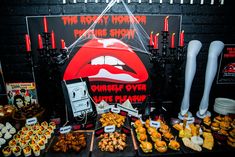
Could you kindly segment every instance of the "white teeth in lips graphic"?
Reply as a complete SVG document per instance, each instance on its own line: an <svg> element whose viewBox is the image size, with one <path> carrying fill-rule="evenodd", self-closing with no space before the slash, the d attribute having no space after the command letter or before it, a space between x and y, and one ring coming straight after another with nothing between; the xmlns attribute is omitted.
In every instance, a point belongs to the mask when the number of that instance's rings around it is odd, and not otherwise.
<svg viewBox="0 0 235 157"><path fill-rule="evenodd" d="M88 77L91 78L100 78L100 79L104 78L105 75L105 78L109 79L113 79L123 81L123 80L127 81L132 82L138 81L139 79L134 78L131 76L127 74L113 74L108 71L105 69L103 69L101 68L98 73L98 74L91 76Z"/></svg>
<svg viewBox="0 0 235 157"><path fill-rule="evenodd" d="M102 56L98 57L94 59L91 60L91 65L100 65L104 64L113 65L125 65L123 62L116 58L111 56Z"/></svg>

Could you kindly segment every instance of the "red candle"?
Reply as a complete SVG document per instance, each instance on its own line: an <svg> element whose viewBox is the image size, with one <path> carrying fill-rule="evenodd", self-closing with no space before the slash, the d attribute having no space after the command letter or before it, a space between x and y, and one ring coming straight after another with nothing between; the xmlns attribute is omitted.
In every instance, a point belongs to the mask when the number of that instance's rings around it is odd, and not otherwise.
<svg viewBox="0 0 235 157"><path fill-rule="evenodd" d="M51 41L52 49L55 49L56 48L55 39L54 31L52 29L51 36Z"/></svg>
<svg viewBox="0 0 235 157"><path fill-rule="evenodd" d="M149 45L152 46L153 46L153 30L150 35Z"/></svg>
<svg viewBox="0 0 235 157"><path fill-rule="evenodd" d="M183 47L184 45L184 30L182 30L180 34L180 46Z"/></svg>
<svg viewBox="0 0 235 157"><path fill-rule="evenodd" d="M31 51L31 44L30 39L28 34L26 34L25 37L26 47L26 51L29 52Z"/></svg>
<svg viewBox="0 0 235 157"><path fill-rule="evenodd" d="M48 32L48 28L47 21L46 17L44 16L43 20L44 28L44 32L47 33Z"/></svg>
<svg viewBox="0 0 235 157"><path fill-rule="evenodd" d="M62 38L61 41L61 49L65 49L65 42Z"/></svg>
<svg viewBox="0 0 235 157"><path fill-rule="evenodd" d="M43 45L42 38L40 34L38 34L38 47L39 49L43 49Z"/></svg>
<svg viewBox="0 0 235 157"><path fill-rule="evenodd" d="M168 31L168 20L169 16L166 16L164 20L164 31Z"/></svg>
<svg viewBox="0 0 235 157"><path fill-rule="evenodd" d="M154 38L154 49L158 49L158 39L159 33L157 33Z"/></svg>
<svg viewBox="0 0 235 157"><path fill-rule="evenodd" d="M171 48L175 48L175 33L172 33L171 40Z"/></svg>

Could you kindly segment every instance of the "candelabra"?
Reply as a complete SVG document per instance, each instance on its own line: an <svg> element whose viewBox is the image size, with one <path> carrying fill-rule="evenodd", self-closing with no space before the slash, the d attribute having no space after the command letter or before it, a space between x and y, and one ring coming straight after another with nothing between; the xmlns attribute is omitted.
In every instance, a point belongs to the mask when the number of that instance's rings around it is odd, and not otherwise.
<svg viewBox="0 0 235 157"><path fill-rule="evenodd" d="M64 101L59 99L64 97L63 96L61 85L61 74L60 70L68 58L67 55L67 49L66 49L64 41L60 43L63 44L60 49L56 49L55 42L54 33L52 30L52 33L44 32L43 31L42 37L39 33L38 38L38 66L39 74L38 72L39 78L38 83L40 87L38 87L41 95L43 104L48 106L49 117L47 118L57 118L65 114L60 112L64 110L62 107L64 106L60 103Z"/></svg>
<svg viewBox="0 0 235 157"><path fill-rule="evenodd" d="M151 91L155 94L150 96L152 97L156 97L156 86L160 85L159 90L159 100L155 100L161 104L159 107L163 107L165 104L166 108L167 108L174 103L174 98L173 98L176 94L174 89L178 87L177 84L180 83L176 81L180 78L180 74L183 68L182 69L182 64L184 60L185 56L185 51L184 47L182 43L178 46L176 47L172 46L168 46L169 42L168 43L169 32L167 31L163 31L161 32L162 38L162 48L160 53L159 49L155 47L157 46L149 45L148 46L150 54L150 61L153 65L153 69L158 74L155 74L155 79L153 76L153 81L152 89ZM162 108L161 108L157 110L162 110ZM157 82L156 81L156 80L161 80Z"/></svg>

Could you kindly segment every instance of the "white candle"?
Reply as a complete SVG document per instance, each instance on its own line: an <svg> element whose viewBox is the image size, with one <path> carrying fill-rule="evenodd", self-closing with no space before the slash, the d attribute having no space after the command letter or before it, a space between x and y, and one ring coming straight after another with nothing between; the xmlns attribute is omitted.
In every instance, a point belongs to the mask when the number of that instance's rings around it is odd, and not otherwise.
<svg viewBox="0 0 235 157"><path fill-rule="evenodd" d="M204 4L204 0L201 0L200 4L203 5Z"/></svg>
<svg viewBox="0 0 235 157"><path fill-rule="evenodd" d="M184 0L180 0L180 4L183 4L184 2Z"/></svg>
<svg viewBox="0 0 235 157"><path fill-rule="evenodd" d="M209 4L213 5L214 4L214 0L211 0L211 3Z"/></svg>
<svg viewBox="0 0 235 157"><path fill-rule="evenodd" d="M128 3L132 2L130 1L132 0L128 0Z"/></svg>
<svg viewBox="0 0 235 157"><path fill-rule="evenodd" d="M137 1L140 3L141 3L141 0Z"/></svg>
<svg viewBox="0 0 235 157"><path fill-rule="evenodd" d="M73 1L73 3L76 3L78 1L74 0Z"/></svg>
<svg viewBox="0 0 235 157"><path fill-rule="evenodd" d="M190 0L190 4L193 4L193 0Z"/></svg>
<svg viewBox="0 0 235 157"><path fill-rule="evenodd" d="M98 3L98 0L95 0L95 3Z"/></svg>
<svg viewBox="0 0 235 157"><path fill-rule="evenodd" d="M220 0L220 4L223 5L224 5L224 0Z"/></svg>
<svg viewBox="0 0 235 157"><path fill-rule="evenodd" d="M106 0L106 3L109 3L109 0Z"/></svg>
<svg viewBox="0 0 235 157"><path fill-rule="evenodd" d="M149 0L149 3L152 3L152 0Z"/></svg>
<svg viewBox="0 0 235 157"><path fill-rule="evenodd" d="M121 0L117 0L117 3L121 2L119 1Z"/></svg>
<svg viewBox="0 0 235 157"><path fill-rule="evenodd" d="M162 4L162 0L160 0L160 4Z"/></svg>
<svg viewBox="0 0 235 157"><path fill-rule="evenodd" d="M84 0L84 3L87 3L87 0Z"/></svg>
<svg viewBox="0 0 235 157"><path fill-rule="evenodd" d="M170 4L173 4L173 0L170 0Z"/></svg>
<svg viewBox="0 0 235 157"><path fill-rule="evenodd" d="M64 1L61 3L66 4L66 0L62 0Z"/></svg>

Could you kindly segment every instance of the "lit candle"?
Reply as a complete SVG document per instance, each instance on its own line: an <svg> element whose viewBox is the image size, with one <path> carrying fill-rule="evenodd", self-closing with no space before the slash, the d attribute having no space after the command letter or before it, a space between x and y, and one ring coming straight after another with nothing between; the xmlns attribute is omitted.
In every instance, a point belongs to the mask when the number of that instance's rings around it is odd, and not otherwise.
<svg viewBox="0 0 235 157"><path fill-rule="evenodd" d="M160 0L160 2L158 3L162 4L162 0Z"/></svg>
<svg viewBox="0 0 235 157"><path fill-rule="evenodd" d="M44 28L44 32L47 33L48 32L48 28L47 21L46 17L44 16L43 20Z"/></svg>
<svg viewBox="0 0 235 157"><path fill-rule="evenodd" d="M182 30L180 34L180 46L183 47L184 45L184 30Z"/></svg>
<svg viewBox="0 0 235 157"><path fill-rule="evenodd" d="M158 49L158 39L159 33L157 33L154 38L154 49Z"/></svg>
<svg viewBox="0 0 235 157"><path fill-rule="evenodd" d="M168 20L169 16L167 16L166 18L165 16L164 23L164 31L168 31Z"/></svg>
<svg viewBox="0 0 235 157"><path fill-rule="evenodd" d="M28 34L26 34L25 37L26 47L26 51L29 52L31 51L31 44L30 39Z"/></svg>
<svg viewBox="0 0 235 157"><path fill-rule="evenodd" d="M43 45L42 38L40 34L38 34L38 47L39 49L43 49Z"/></svg>
<svg viewBox="0 0 235 157"><path fill-rule="evenodd" d="M193 4L193 0L190 0L190 4Z"/></svg>
<svg viewBox="0 0 235 157"><path fill-rule="evenodd" d="M55 49L56 48L55 39L54 31L52 29L51 36L51 41L52 49Z"/></svg>
<svg viewBox="0 0 235 157"><path fill-rule="evenodd" d="M175 48L175 33L172 33L171 40L171 48Z"/></svg>
<svg viewBox="0 0 235 157"><path fill-rule="evenodd" d="M221 0L220 3L222 5L224 5L224 0Z"/></svg>
<svg viewBox="0 0 235 157"><path fill-rule="evenodd" d="M61 49L65 49L65 42L62 38L61 41Z"/></svg>
<svg viewBox="0 0 235 157"><path fill-rule="evenodd" d="M153 46L153 30L150 35L149 45L152 46Z"/></svg>
<svg viewBox="0 0 235 157"><path fill-rule="evenodd" d="M211 3L209 4L213 5L214 4L214 0L211 0Z"/></svg>
<svg viewBox="0 0 235 157"><path fill-rule="evenodd" d="M183 4L184 2L184 0L180 0L180 4Z"/></svg>
<svg viewBox="0 0 235 157"><path fill-rule="evenodd" d="M203 5L204 4L204 0L201 0L200 4Z"/></svg>
<svg viewBox="0 0 235 157"><path fill-rule="evenodd" d="M173 4L173 0L170 0L170 4Z"/></svg>

